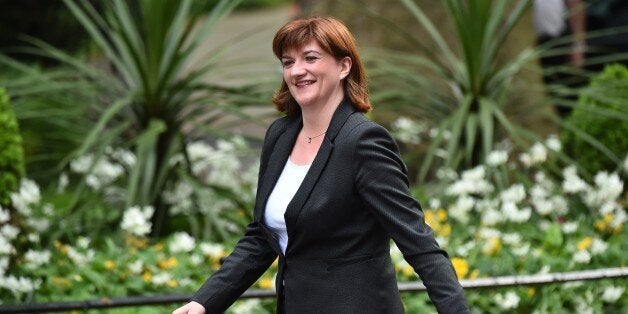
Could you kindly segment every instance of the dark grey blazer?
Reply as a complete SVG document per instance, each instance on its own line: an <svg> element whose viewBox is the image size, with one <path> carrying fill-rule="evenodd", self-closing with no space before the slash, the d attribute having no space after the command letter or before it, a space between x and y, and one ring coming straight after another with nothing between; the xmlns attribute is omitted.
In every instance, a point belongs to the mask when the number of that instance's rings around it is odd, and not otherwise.
<svg viewBox="0 0 628 314"><path fill-rule="evenodd" d="M292 150L302 125L301 116L280 118L270 126L263 145L257 194L253 221L247 228L246 233L218 271L205 282L192 299L204 305L208 313L222 313L249 287L257 280L279 255L279 266L276 282L279 313L403 313L403 307L397 286L395 272L389 254L389 239L393 239L408 262L421 277L436 308L443 313L465 313L469 311L460 285L447 255L438 245L429 226L425 224L420 206L409 194L406 170L393 139L384 128L367 119L345 99L336 110L322 144L303 182L287 208L285 218L289 239L285 256L281 251L273 234L266 226L263 219L266 202L274 187Z"/></svg>

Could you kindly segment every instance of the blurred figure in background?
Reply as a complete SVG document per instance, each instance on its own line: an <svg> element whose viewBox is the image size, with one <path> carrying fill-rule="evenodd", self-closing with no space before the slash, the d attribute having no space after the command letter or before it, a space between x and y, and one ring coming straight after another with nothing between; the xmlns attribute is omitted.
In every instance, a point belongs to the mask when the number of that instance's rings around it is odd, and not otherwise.
<svg viewBox="0 0 628 314"><path fill-rule="evenodd" d="M586 84L586 79L579 73L585 63L586 35L586 17L584 3L580 0L535 0L533 8L534 27L538 46L551 45L552 50L565 50L560 52L542 53L540 61L543 72L544 83L549 87L556 84L564 85L575 88ZM571 112L571 105L560 103L555 105L558 116L565 117ZM568 102L577 100L577 95L573 94L566 97ZM550 87L549 97L562 96L554 94ZM558 39L569 36L570 40L562 41ZM571 65L571 69L558 68Z"/></svg>
<svg viewBox="0 0 628 314"><path fill-rule="evenodd" d="M606 63L621 63L628 66L628 56L624 55L628 52L628 0L535 0L533 9L534 25L537 42L539 46L550 49L541 54L540 61L543 71L543 79L548 89L549 97L563 99L555 104L556 110L559 116L564 117L568 116L578 97L577 88L587 85L589 74L602 71ZM554 87L558 85L569 87L571 91L558 92Z"/></svg>

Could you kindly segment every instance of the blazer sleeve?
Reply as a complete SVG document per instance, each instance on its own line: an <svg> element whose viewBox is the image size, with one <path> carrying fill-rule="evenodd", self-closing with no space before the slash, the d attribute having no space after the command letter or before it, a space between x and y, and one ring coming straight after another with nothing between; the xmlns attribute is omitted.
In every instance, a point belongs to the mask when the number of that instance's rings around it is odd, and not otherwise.
<svg viewBox="0 0 628 314"><path fill-rule="evenodd" d="M222 313L241 296L244 291L252 285L270 266L277 256L277 254L269 245L258 222L252 222L248 226L245 234L237 244L233 251L225 260L220 269L209 278L206 281L191 299L201 304L205 307L207 313Z"/></svg>
<svg viewBox="0 0 628 314"><path fill-rule="evenodd" d="M272 249L266 238L260 222L254 221L247 226L245 234L236 245L233 251L225 260L218 271L208 278L191 299L203 305L208 313L222 313L238 299L270 266L277 256L276 252ZM286 119L279 119L272 124L267 131L262 149L258 182L263 178L270 153L278 136L282 130L280 122Z"/></svg>
<svg viewBox="0 0 628 314"><path fill-rule="evenodd" d="M354 154L355 166L354 172L358 194L376 218L400 249L406 260L414 269L425 285L429 296L440 313L469 313L462 288L459 283L453 267L446 252L440 248L434 237L432 230L424 221L424 215L419 204L410 194L406 168L400 156L396 143L384 128L371 121L367 121L357 126Z"/></svg>

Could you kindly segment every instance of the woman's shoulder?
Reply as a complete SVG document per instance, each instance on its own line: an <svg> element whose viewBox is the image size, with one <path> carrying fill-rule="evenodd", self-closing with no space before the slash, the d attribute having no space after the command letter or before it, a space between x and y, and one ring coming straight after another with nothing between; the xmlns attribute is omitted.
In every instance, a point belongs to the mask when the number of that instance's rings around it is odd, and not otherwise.
<svg viewBox="0 0 628 314"><path fill-rule="evenodd" d="M378 135L383 135L387 137L391 137L387 129L378 123L366 117L363 113L357 112L350 116L345 125L345 129L350 137L362 137L369 134Z"/></svg>

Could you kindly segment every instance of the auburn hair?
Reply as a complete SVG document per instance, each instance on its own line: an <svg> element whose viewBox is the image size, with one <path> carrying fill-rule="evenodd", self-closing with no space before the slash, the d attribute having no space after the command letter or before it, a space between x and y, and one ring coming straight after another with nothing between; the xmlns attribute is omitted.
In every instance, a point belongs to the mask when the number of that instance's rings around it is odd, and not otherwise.
<svg viewBox="0 0 628 314"><path fill-rule="evenodd" d="M343 81L345 97L348 97L357 110L363 112L369 111L371 106L367 91L366 76L363 64L357 50L356 40L345 25L340 21L331 17L312 17L290 21L282 26L277 32L273 41L273 52L280 61L285 50L302 48L313 39L328 53L338 60L348 57L352 60L352 65L349 73ZM292 115L300 111L300 108L290 93L286 82L282 81L281 86L272 99L279 111Z"/></svg>

